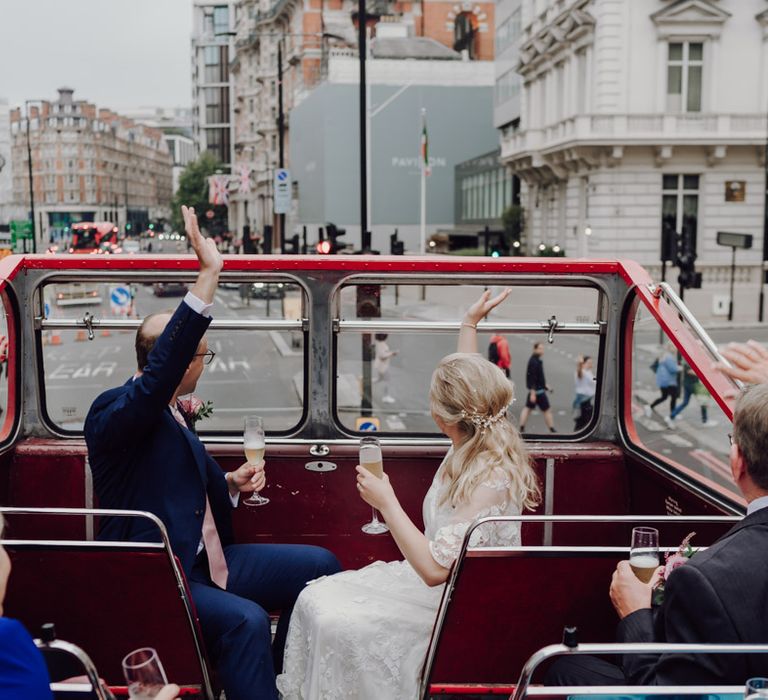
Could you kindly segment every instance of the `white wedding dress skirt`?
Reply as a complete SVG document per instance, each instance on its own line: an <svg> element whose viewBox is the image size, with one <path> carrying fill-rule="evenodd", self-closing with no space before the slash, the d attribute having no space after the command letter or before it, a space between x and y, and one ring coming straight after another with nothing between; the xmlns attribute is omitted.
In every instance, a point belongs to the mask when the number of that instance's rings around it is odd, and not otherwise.
<svg viewBox="0 0 768 700"><path fill-rule="evenodd" d="M287 641L283 673L277 679L278 688L284 700L409 700L418 696L418 683L444 586L428 587L407 561L376 562L360 570L347 571L311 582L300 595L293 611ZM519 510L510 492L511 485L507 473L500 469L493 470L490 478L476 488L469 503L455 508L442 501L441 472L439 468L424 502L425 531L433 558L448 569L457 556L467 528L478 516L518 514ZM498 546L519 544L519 523L483 525L473 533L471 544L475 546Z"/></svg>

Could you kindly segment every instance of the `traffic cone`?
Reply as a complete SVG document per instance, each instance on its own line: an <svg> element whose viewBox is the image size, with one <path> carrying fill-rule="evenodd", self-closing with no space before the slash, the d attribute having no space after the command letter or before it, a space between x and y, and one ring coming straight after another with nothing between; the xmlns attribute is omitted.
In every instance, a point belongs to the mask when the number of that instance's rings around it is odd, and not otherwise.
<svg viewBox="0 0 768 700"><path fill-rule="evenodd" d="M109 337L111 336L111 332L109 330L105 329L103 329L100 334L103 337Z"/></svg>
<svg viewBox="0 0 768 700"><path fill-rule="evenodd" d="M61 345L62 341L61 334L59 330L52 330L50 338L50 345Z"/></svg>
<svg viewBox="0 0 768 700"><path fill-rule="evenodd" d="M78 330L76 334L75 341L79 342L86 341L87 339L86 331L81 329L82 330Z"/></svg>

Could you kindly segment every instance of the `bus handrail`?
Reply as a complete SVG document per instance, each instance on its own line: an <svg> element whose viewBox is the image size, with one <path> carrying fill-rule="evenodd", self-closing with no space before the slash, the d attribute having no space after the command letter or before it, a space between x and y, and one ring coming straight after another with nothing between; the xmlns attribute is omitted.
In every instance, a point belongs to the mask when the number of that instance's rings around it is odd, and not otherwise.
<svg viewBox="0 0 768 700"><path fill-rule="evenodd" d="M107 319L95 317L91 317L87 323L84 319L65 319L61 318L49 319L38 317L35 320L37 330L60 330L88 328L89 324L93 328L116 330L129 330L138 329L143 319ZM304 331L308 329L309 320L304 318L295 320L289 319L241 320L219 319L212 319L210 326L210 330L249 330Z"/></svg>
<svg viewBox="0 0 768 700"><path fill-rule="evenodd" d="M680 643L586 643L573 646L562 644L549 645L538 650L526 661L510 700L521 700L526 697L533 673L540 664L554 657L566 655L647 654L682 653L695 654L768 653L768 644L747 644L699 643L684 644ZM640 695L646 694L645 686L621 686L622 690L615 686L600 686L601 695L619 692L629 692ZM565 693L566 689L555 686L538 686L535 694L550 694ZM675 693L679 692L679 686L669 686ZM738 692L743 692L743 686L738 686ZM653 686L657 691L664 686ZM570 694L575 691L570 687Z"/></svg>
<svg viewBox="0 0 768 700"><path fill-rule="evenodd" d="M121 545L150 546L161 546L165 552L174 575L179 594L183 604L203 679L205 696L210 700L214 697L203 649L198 638L192 603L187 593L183 576L176 562L165 525L160 518L151 512L125 509L66 508L53 507L49 508L39 507L12 507L0 506L0 515L90 516L143 518L149 520L157 527L163 543L142 542L116 543ZM0 540L0 544L31 545L50 545L63 546L79 544L86 547L107 546L113 543L105 541L100 542L68 540L59 541L53 540L25 539L23 540Z"/></svg>
<svg viewBox="0 0 768 700"><path fill-rule="evenodd" d="M377 319L368 320L352 319L334 319L333 323L335 332L369 332L375 330L385 332L404 332L415 331L446 332L457 333L460 329L461 321L410 321ZM494 331L516 333L543 332L549 332L551 328L550 321L510 322L495 320L478 323L478 333ZM588 323L566 322L557 321L554 333L575 334L602 334L606 328L606 323L601 321Z"/></svg>

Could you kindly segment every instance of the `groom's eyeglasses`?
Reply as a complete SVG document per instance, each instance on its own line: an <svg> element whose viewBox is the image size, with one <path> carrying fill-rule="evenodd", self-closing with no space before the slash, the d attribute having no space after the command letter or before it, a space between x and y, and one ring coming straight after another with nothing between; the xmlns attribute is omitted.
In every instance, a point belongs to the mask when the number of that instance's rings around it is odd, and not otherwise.
<svg viewBox="0 0 768 700"><path fill-rule="evenodd" d="M216 354L213 350L209 350L204 353L197 353L192 357L202 357L203 359L202 361L204 365L208 365L212 362Z"/></svg>

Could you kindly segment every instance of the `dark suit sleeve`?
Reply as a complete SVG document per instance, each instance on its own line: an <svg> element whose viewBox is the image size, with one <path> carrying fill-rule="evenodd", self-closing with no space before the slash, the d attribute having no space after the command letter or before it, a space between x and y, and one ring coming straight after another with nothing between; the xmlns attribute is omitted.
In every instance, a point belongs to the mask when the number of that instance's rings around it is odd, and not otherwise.
<svg viewBox="0 0 768 700"><path fill-rule="evenodd" d="M682 566L674 571L666 585L663 605L659 612L661 628L655 630L651 610L640 610L626 617L619 625L619 641L632 642L665 641L671 643L740 643L732 622L708 578L695 566ZM727 676L728 656L667 654L659 656L641 655L625 656L623 665L628 681L633 684L653 685L698 684L718 683Z"/></svg>
<svg viewBox="0 0 768 700"><path fill-rule="evenodd" d="M142 374L128 385L115 399L105 404L97 400L92 407L85 425L86 439L97 436L102 445L106 441L116 447L132 443L144 433L155 426L172 397L193 357L211 319L196 313L186 303L182 302L155 343Z"/></svg>

